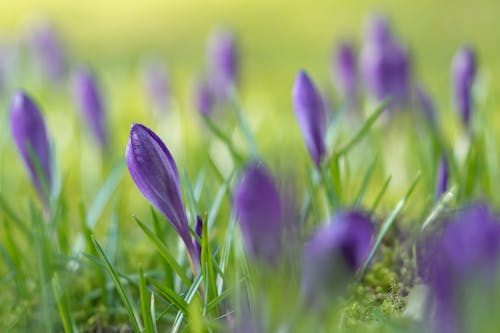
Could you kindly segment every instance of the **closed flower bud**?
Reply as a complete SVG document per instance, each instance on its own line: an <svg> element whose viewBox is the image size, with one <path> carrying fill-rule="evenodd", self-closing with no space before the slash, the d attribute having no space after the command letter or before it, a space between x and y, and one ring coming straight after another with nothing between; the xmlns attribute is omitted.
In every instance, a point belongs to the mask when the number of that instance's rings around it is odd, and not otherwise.
<svg viewBox="0 0 500 333"><path fill-rule="evenodd" d="M467 46L462 46L457 52L454 57L452 65L452 74L453 96L455 105L464 125L469 129L471 113L473 106L473 94L472 89L476 74L477 66L477 60L473 49Z"/></svg>
<svg viewBox="0 0 500 333"><path fill-rule="evenodd" d="M196 259L196 254L190 235L188 222L182 198L178 173L174 159L163 142L153 131L141 124L132 124L130 131L130 137L126 149L126 161L131 176L138 188L147 200L163 214L173 226L185 244L192 259Z"/></svg>
<svg viewBox="0 0 500 333"><path fill-rule="evenodd" d="M304 71L300 71L295 80L292 93L293 105L296 117L309 153L314 163L318 168L326 153L325 141L326 129L326 108L323 100L311 79Z"/></svg>
<svg viewBox="0 0 500 333"><path fill-rule="evenodd" d="M354 106L356 102L358 92L357 59L353 45L347 42L342 42L339 46L334 56L334 81L336 84L340 93L346 100L347 106Z"/></svg>
<svg viewBox="0 0 500 333"><path fill-rule="evenodd" d="M371 248L374 229L369 217L363 213L355 211L341 213L334 217L329 224L318 229L310 238L304 247L302 262L302 291L307 301L319 306L336 294L341 293L352 279L357 269L361 267Z"/></svg>
<svg viewBox="0 0 500 333"><path fill-rule="evenodd" d="M195 93L195 103L198 110L202 115L207 117L211 116L214 110L215 103L215 99L210 87L206 80L202 80L197 83Z"/></svg>
<svg viewBox="0 0 500 333"><path fill-rule="evenodd" d="M238 57L235 39L233 33L229 30L218 28L212 34L209 39L207 52L208 54L208 70L211 83L214 87L217 94L220 98L226 98L229 91L236 83L238 75Z"/></svg>
<svg viewBox="0 0 500 333"><path fill-rule="evenodd" d="M46 207L48 207L50 195L52 188L52 176L50 148L45 123L41 113L33 101L24 92L18 92L13 97L10 108L10 121L11 133L18 150L29 173L31 180L34 185L39 196Z"/></svg>
<svg viewBox="0 0 500 333"><path fill-rule="evenodd" d="M107 147L108 141L106 126L106 119L103 100L99 86L93 74L88 69L81 69L75 73L72 84L74 101L87 124L92 134L99 143L103 149Z"/></svg>
<svg viewBox="0 0 500 333"><path fill-rule="evenodd" d="M166 111L169 105L170 89L168 75L166 68L163 64L155 62L149 62L144 67L142 75L143 75L143 82L145 94L150 105L154 110L159 112Z"/></svg>
<svg viewBox="0 0 500 333"><path fill-rule="evenodd" d="M246 250L249 256L255 259L272 264L276 263L281 251L282 219L281 200L275 184L271 176L262 163L251 163L246 169L240 182L235 191L234 206L241 230Z"/></svg>
<svg viewBox="0 0 500 333"><path fill-rule="evenodd" d="M423 113L426 119L433 125L436 121L436 111L435 106L430 96L426 90L420 86L415 87L415 95L417 104L420 109Z"/></svg>
<svg viewBox="0 0 500 333"><path fill-rule="evenodd" d="M44 24L37 27L36 28L33 33L32 40L33 51L45 75L51 79L52 81L59 82L65 77L67 68L65 56L61 43L56 31L52 25L48 24Z"/></svg>
<svg viewBox="0 0 500 333"><path fill-rule="evenodd" d="M446 157L443 155L441 158L438 168L437 172L436 185L436 200L440 200L439 199L448 189L449 168Z"/></svg>

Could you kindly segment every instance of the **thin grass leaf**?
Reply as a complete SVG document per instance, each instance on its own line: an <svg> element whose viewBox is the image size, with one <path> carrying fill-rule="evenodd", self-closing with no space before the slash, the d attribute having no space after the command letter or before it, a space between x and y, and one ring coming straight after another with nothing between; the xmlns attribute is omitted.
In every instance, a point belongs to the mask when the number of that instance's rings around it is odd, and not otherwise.
<svg viewBox="0 0 500 333"><path fill-rule="evenodd" d="M233 179L236 174L236 169L234 169L227 179L225 179L223 183L220 187L215 197L209 210L207 223L210 228L213 225L222 205L223 200L228 192L229 194L230 185Z"/></svg>
<svg viewBox="0 0 500 333"><path fill-rule="evenodd" d="M153 207L150 207L151 214L152 218L153 226L154 231L157 237L160 241L165 242L165 236L167 233L164 228L160 222L156 213ZM164 273L165 284L169 286L173 286L174 284L174 278L172 270L170 266L166 261L162 261L162 266Z"/></svg>
<svg viewBox="0 0 500 333"><path fill-rule="evenodd" d="M222 252L220 260L220 271L221 269L220 278L218 281L218 293L220 294L222 290L224 282L223 277L225 272L231 251L233 237L234 235L234 231L237 220L236 215L232 212L230 219L229 224L226 230L225 239L225 243Z"/></svg>
<svg viewBox="0 0 500 333"><path fill-rule="evenodd" d="M443 194L438 202L436 203L427 217L424 221L422 225L421 230L423 232L434 222L442 211L451 201L455 196L456 194L456 187L453 187L453 188Z"/></svg>
<svg viewBox="0 0 500 333"><path fill-rule="evenodd" d="M232 143L232 140L228 137L219 129L218 128L209 117L203 116L202 117L203 121L214 135L226 146L234 160L235 164L241 164L244 162L244 158L242 156L236 149Z"/></svg>
<svg viewBox="0 0 500 333"><path fill-rule="evenodd" d="M156 317L155 300L154 293L151 293L150 302L150 311L153 327L153 333L158 333L158 330L156 322Z"/></svg>
<svg viewBox="0 0 500 333"><path fill-rule="evenodd" d="M382 113L387 107L390 101L390 98L385 98L379 105L376 109L366 120L358 131L350 140L350 141L341 148L335 153L336 156L340 156L346 154L362 140L367 134L370 129Z"/></svg>
<svg viewBox="0 0 500 333"><path fill-rule="evenodd" d="M375 212L377 208L389 185L392 179L392 175L389 175L385 182L384 183L381 189L377 195L375 200L370 211L373 212Z"/></svg>
<svg viewBox="0 0 500 333"><path fill-rule="evenodd" d="M22 219L17 216L18 215L14 213L14 211L7 203L0 193L0 206L6 214L13 221L14 221L19 228L20 232L21 230L25 236L29 237L31 233L29 229L23 221Z"/></svg>
<svg viewBox="0 0 500 333"><path fill-rule="evenodd" d="M233 109L236 115L238 123L245 139L249 150L250 156L254 158L258 157L258 152L257 145L249 126L248 122L245 117L245 113L241 104L238 97L237 91L234 89L232 89L230 95L234 107Z"/></svg>
<svg viewBox="0 0 500 333"><path fill-rule="evenodd" d="M192 284L187 293L186 294L185 301L189 306L189 304L195 295L203 280L203 275L199 274ZM179 311L178 312L175 318L171 332L173 333L177 333L179 330L185 316L183 312Z"/></svg>
<svg viewBox="0 0 500 333"><path fill-rule="evenodd" d="M374 244L373 245L368 256L360 270L359 277L362 277L377 251L382 241L389 230L395 221L396 218L404 206L411 195L417 184L420 178L420 174L419 172L411 184L408 190L401 200L397 204L396 206L383 223L380 229L375 238Z"/></svg>
<svg viewBox="0 0 500 333"><path fill-rule="evenodd" d="M201 256L201 264L203 279L205 283L204 305L206 311L206 306L210 300L217 296L216 278L215 277L213 265L213 258L210 251L210 245L208 237L208 225L205 219L202 228L202 233Z"/></svg>
<svg viewBox="0 0 500 333"><path fill-rule="evenodd" d="M190 281L187 276L166 247L163 243L155 234L149 227L142 223L139 219L134 216L133 218L146 235L152 242L155 246L160 254L174 271L181 279L185 285L189 285Z"/></svg>
<svg viewBox="0 0 500 333"><path fill-rule="evenodd" d="M369 166L363 178L363 180L357 195L356 196L354 203L354 207L360 207L365 195L366 191L371 180L377 163L378 158L376 156Z"/></svg>
<svg viewBox="0 0 500 333"><path fill-rule="evenodd" d="M154 318L151 313L150 300L146 284L146 280L144 276L143 268L140 268L139 275L139 291L140 295L141 305L142 320L144 324L144 331L147 333L154 333Z"/></svg>
<svg viewBox="0 0 500 333"><path fill-rule="evenodd" d="M204 184L206 173L204 169L199 172L195 182L193 190L195 199L195 202L199 202L202 192Z"/></svg>
<svg viewBox="0 0 500 333"><path fill-rule="evenodd" d="M65 333L69 333L78 332L77 328L71 313L68 300L65 293L61 289L57 273L53 275L52 282L52 286L60 316L63 327Z"/></svg>
<svg viewBox="0 0 500 333"><path fill-rule="evenodd" d="M118 274L109 261L101 247L98 243L94 237L91 237L95 248L100 260L104 264L106 269L111 276L116 289L128 314L130 320L133 328L136 333L142 332L142 327L133 308L131 300L120 281Z"/></svg>
<svg viewBox="0 0 500 333"><path fill-rule="evenodd" d="M169 302L180 311L184 313L184 315L188 315L188 305L184 299L175 292L175 291L168 287L153 280L151 280L151 284L155 287L156 291Z"/></svg>

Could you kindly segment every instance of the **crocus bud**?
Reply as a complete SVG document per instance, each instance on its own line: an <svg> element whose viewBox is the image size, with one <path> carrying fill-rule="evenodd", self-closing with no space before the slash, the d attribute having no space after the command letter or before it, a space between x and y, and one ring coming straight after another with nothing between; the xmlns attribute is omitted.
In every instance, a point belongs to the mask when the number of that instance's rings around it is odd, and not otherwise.
<svg viewBox="0 0 500 333"><path fill-rule="evenodd" d="M10 108L10 121L11 133L18 150L30 175L31 180L34 185L39 196L46 207L49 205L49 199L52 188L52 180L51 157L49 143L45 123L41 113L33 101L23 92L18 92L13 97Z"/></svg>
<svg viewBox="0 0 500 333"><path fill-rule="evenodd" d="M211 88L206 80L202 80L197 83L196 87L195 96L195 100L196 106L199 112L204 116L208 117L212 114L215 104L215 100Z"/></svg>
<svg viewBox="0 0 500 333"><path fill-rule="evenodd" d="M311 79L304 71L300 71L297 76L293 87L292 96L295 114L310 156L318 168L325 155L326 151L325 145L326 123L326 108L323 100Z"/></svg>
<svg viewBox="0 0 500 333"><path fill-rule="evenodd" d="M209 39L207 50L208 58L209 73L211 81L216 91L221 98L227 97L228 89L232 88L236 83L238 75L238 57L235 39L233 33L229 30L219 28L213 32Z"/></svg>
<svg viewBox="0 0 500 333"><path fill-rule="evenodd" d="M246 169L240 182L235 191L234 206L241 230L246 251L252 258L271 264L275 264L280 254L281 248L282 222L281 200L274 182L271 176L262 163L252 163Z"/></svg>
<svg viewBox="0 0 500 333"><path fill-rule="evenodd" d="M421 86L415 86L415 95L418 106L425 116L426 119L433 125L436 121L436 111L435 106L430 96L426 90Z"/></svg>
<svg viewBox="0 0 500 333"><path fill-rule="evenodd" d="M379 101L389 96L391 97L391 107L403 107L408 103L410 87L410 66L408 52L397 40L392 37L387 24L385 20L376 19L370 26L361 54L361 73L364 85L373 98Z"/></svg>
<svg viewBox="0 0 500 333"><path fill-rule="evenodd" d="M438 168L436 182L436 200L439 200L443 194L447 191L448 187L448 178L449 170L447 160L444 154L441 158Z"/></svg>
<svg viewBox="0 0 500 333"><path fill-rule="evenodd" d="M357 65L355 51L353 45L347 42L342 42L339 46L334 55L334 82L337 84L340 94L345 98L348 105L353 106L356 102L358 91Z"/></svg>
<svg viewBox="0 0 500 333"><path fill-rule="evenodd" d="M196 219L195 232L197 236L201 239L202 238L203 222L202 218L198 215L197 215ZM192 238L193 246L197 254L197 258L201 263L201 243L197 238L193 236Z"/></svg>
<svg viewBox="0 0 500 333"><path fill-rule="evenodd" d="M72 81L73 97L79 111L85 120L92 134L99 143L103 149L107 147L108 140L106 132L105 117L105 113L102 95L95 77L88 69L80 69L75 74Z"/></svg>
<svg viewBox="0 0 500 333"><path fill-rule="evenodd" d="M54 82L60 82L64 77L66 73L66 61L64 52L62 48L61 42L54 27L49 24L44 24L35 28L32 38L33 51L45 74Z"/></svg>
<svg viewBox="0 0 500 333"><path fill-rule="evenodd" d="M361 267L371 248L374 229L370 219L365 213L355 211L341 213L334 217L329 224L318 229L310 238L304 248L302 262L302 291L307 301L320 306L334 294L341 293L352 279L357 269Z"/></svg>
<svg viewBox="0 0 500 333"><path fill-rule="evenodd" d="M128 168L131 176L138 188L147 200L165 216L177 232L185 244L192 259L196 259L196 253L190 235L188 220L182 198L178 173L175 162L171 154L163 142L153 131L141 124L132 124L130 131L130 137L126 149L125 155Z"/></svg>
<svg viewBox="0 0 500 333"><path fill-rule="evenodd" d="M464 125L468 128L470 123L470 118L473 105L473 97L472 89L476 74L477 62L476 56L472 48L468 46L462 46L455 55L452 64L452 75L453 95L455 104Z"/></svg>
<svg viewBox="0 0 500 333"><path fill-rule="evenodd" d="M420 262L427 266L428 275L426 278L435 302L435 313L433 314L435 326L435 332L461 332L461 327L471 327L467 325L467 314L471 307L466 307L474 301L474 307L479 309L483 306L488 306L488 300L481 298L470 299L465 290L482 290L487 293L495 289L493 283L498 280L498 273L500 254L500 229L499 218L491 213L487 205L476 203L457 213L446 221L442 232L435 235L428 249L428 258Z"/></svg>
<svg viewBox="0 0 500 333"><path fill-rule="evenodd" d="M144 67L142 75L143 75L143 80L144 90L149 103L155 111L166 111L169 103L169 94L170 90L167 70L163 64L155 62L149 62Z"/></svg>

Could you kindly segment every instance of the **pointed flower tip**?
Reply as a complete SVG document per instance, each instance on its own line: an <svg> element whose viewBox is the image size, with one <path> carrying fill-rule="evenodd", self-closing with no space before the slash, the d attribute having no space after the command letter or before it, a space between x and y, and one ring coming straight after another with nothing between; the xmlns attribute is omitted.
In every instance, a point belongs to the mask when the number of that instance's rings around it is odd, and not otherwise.
<svg viewBox="0 0 500 333"><path fill-rule="evenodd" d="M458 50L453 59L452 66L452 73L453 95L455 104L458 110L458 112L462 120L466 127L469 127L471 114L473 106L473 94L472 89L477 70L477 58L474 50L470 46L464 45Z"/></svg>
<svg viewBox="0 0 500 333"><path fill-rule="evenodd" d="M274 181L272 177L263 164L259 162L253 162L246 169L240 182L235 191L235 197L234 206L239 222L243 237L246 250L249 255L258 260L272 264L276 263L281 251L282 220L281 199Z"/></svg>
<svg viewBox="0 0 500 333"><path fill-rule="evenodd" d="M184 242L192 258L196 255L189 232L188 222L182 198L178 173L174 159L164 143L152 130L141 124L135 123L131 125L129 140L126 149L126 162L131 176L138 188L147 200L163 214L171 223Z"/></svg>

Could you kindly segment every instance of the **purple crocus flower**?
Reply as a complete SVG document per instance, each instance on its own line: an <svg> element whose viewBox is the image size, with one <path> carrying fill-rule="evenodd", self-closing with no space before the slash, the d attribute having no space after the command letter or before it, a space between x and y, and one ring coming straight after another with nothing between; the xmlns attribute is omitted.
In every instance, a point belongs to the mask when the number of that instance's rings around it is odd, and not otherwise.
<svg viewBox="0 0 500 333"><path fill-rule="evenodd" d="M198 215L196 218L195 233L200 239L202 238L203 222L202 218ZM198 260L201 262L201 244L196 237L193 236L192 239L193 245L197 255Z"/></svg>
<svg viewBox="0 0 500 333"><path fill-rule="evenodd" d="M436 200L439 200L443 194L447 191L448 187L449 168L448 165L447 161L446 156L442 155L438 168L436 182Z"/></svg>
<svg viewBox="0 0 500 333"><path fill-rule="evenodd" d="M355 51L353 45L348 42L342 42L339 46L334 55L334 79L342 96L346 99L346 103L350 106L353 106L356 102L358 92L358 88L357 65Z"/></svg>
<svg viewBox="0 0 500 333"><path fill-rule="evenodd" d="M371 248L374 229L369 216L359 211L348 211L336 215L329 224L318 229L310 238L304 248L302 262L302 291L307 301L319 306L326 300L331 298L331 293L340 293L354 276L356 270L361 266L368 255Z"/></svg>
<svg viewBox="0 0 500 333"><path fill-rule="evenodd" d="M471 112L473 105L472 87L475 79L477 67L477 61L476 56L472 48L468 46L462 46L455 55L452 64L452 80L454 101L460 116L464 124L467 128L469 127Z"/></svg>
<svg viewBox="0 0 500 333"><path fill-rule="evenodd" d="M272 264L275 264L280 254L281 249L282 219L281 200L273 179L262 163L254 162L247 167L241 181L235 191L234 207L238 218L243 238L247 253L252 257L258 260Z"/></svg>
<svg viewBox="0 0 500 333"><path fill-rule="evenodd" d="M74 99L77 106L92 133L103 149L107 147L108 141L105 122L106 123L104 106L100 88L94 75L87 69L80 69L75 74L73 78L72 84Z"/></svg>
<svg viewBox="0 0 500 333"><path fill-rule="evenodd" d="M431 98L427 91L421 86L415 86L415 95L418 106L425 116L428 121L433 125L436 121L436 109L434 103Z"/></svg>
<svg viewBox="0 0 500 333"><path fill-rule="evenodd" d="M210 80L218 97L223 101L226 99L230 90L236 83L238 75L238 57L236 44L234 35L230 30L219 28L212 33L209 39L207 50L208 69Z"/></svg>
<svg viewBox="0 0 500 333"><path fill-rule="evenodd" d="M209 117L213 112L215 104L215 99L212 91L209 84L206 80L202 80L197 83L196 87L195 96L195 102L199 112L204 116Z"/></svg>
<svg viewBox="0 0 500 333"><path fill-rule="evenodd" d="M137 186L146 199L164 215L172 225L184 242L192 260L196 258L196 252L190 234L187 216L185 210L182 198L178 173L175 162L171 154L163 142L155 133L145 126L140 124L132 124L130 131L130 137L126 149L125 155L128 168L131 176Z"/></svg>
<svg viewBox="0 0 500 333"><path fill-rule="evenodd" d="M410 66L408 52L392 35L388 23L384 17L377 16L370 21L364 46L361 55L361 73L366 90L376 99L381 100L389 96L391 97L391 107L401 107L406 105L409 99L410 83Z"/></svg>
<svg viewBox="0 0 500 333"><path fill-rule="evenodd" d="M156 62L148 62L144 67L142 75L143 75L143 79L144 89L148 100L153 109L157 111L166 111L168 107L169 99L169 93L170 89L168 75L167 71L165 67L162 63Z"/></svg>
<svg viewBox="0 0 500 333"><path fill-rule="evenodd" d="M446 222L443 231L435 237L430 243L427 260L423 261L428 271L427 281L435 298L435 304L434 323L436 332L450 333L461 332L460 327L464 327L462 322L463 316L466 312L460 311L461 306L468 303L468 299L463 299L464 295L463 290L473 288L491 288L496 278L500 256L500 226L498 217L494 216L485 204L476 203L457 213Z"/></svg>
<svg viewBox="0 0 500 333"><path fill-rule="evenodd" d="M52 188L52 179L51 156L48 138L44 120L36 104L23 92L18 92L13 97L10 108L10 121L11 133L18 150L30 175L31 180L34 185L39 196L46 207L49 205L49 199Z"/></svg>
<svg viewBox="0 0 500 333"><path fill-rule="evenodd" d="M46 23L37 27L33 32L32 41L34 52L42 68L42 69L49 78L56 82L60 82L64 77L66 73L66 68L67 66L64 52L57 32L51 24Z"/></svg>
<svg viewBox="0 0 500 333"><path fill-rule="evenodd" d="M325 141L326 127L326 108L323 100L311 79L304 71L300 71L297 76L293 87L292 96L295 114L305 142L306 146L311 157L318 168L326 153Z"/></svg>

